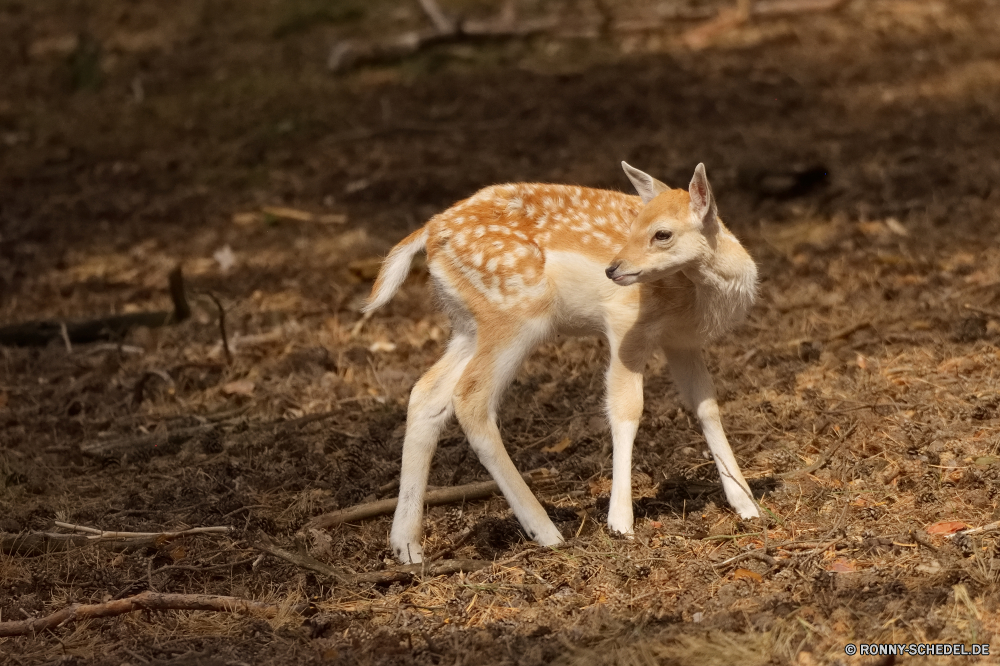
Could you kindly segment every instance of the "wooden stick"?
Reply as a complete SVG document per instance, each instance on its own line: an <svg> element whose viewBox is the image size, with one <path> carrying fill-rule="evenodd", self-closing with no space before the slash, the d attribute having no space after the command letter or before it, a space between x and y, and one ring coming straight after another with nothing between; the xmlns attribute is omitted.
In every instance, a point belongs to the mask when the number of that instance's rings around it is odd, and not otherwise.
<svg viewBox="0 0 1000 666"><path fill-rule="evenodd" d="M174 305L174 311L140 312L109 316L91 320L75 322L35 321L0 328L0 345L21 346L44 346L54 339L62 338L65 344L121 340L130 329L142 326L153 328L177 323L190 317L191 311L185 296L183 278L179 265L169 275L169 289Z"/></svg>
<svg viewBox="0 0 1000 666"><path fill-rule="evenodd" d="M94 540L145 537L161 537L165 539L171 539L181 536L202 533L228 533L234 530L229 526L221 526L199 527L178 531L169 532L165 531L155 532L129 532L107 531L85 526L58 521L54 521L55 526L77 532L81 532L92 535L89 539Z"/></svg>
<svg viewBox="0 0 1000 666"><path fill-rule="evenodd" d="M997 521L980 527L961 530L953 534L945 535L946 538L951 539L959 535L975 534L990 531L1000 530L1000 521Z"/></svg>
<svg viewBox="0 0 1000 666"><path fill-rule="evenodd" d="M778 562L775 558L768 554L762 549L742 553L728 559L716 565L717 568L734 564L745 559L756 559L763 562L771 567L777 566Z"/></svg>
<svg viewBox="0 0 1000 666"><path fill-rule="evenodd" d="M440 8L435 0L418 0L421 7L440 33L450 33L456 29L452 21L448 19Z"/></svg>
<svg viewBox="0 0 1000 666"><path fill-rule="evenodd" d="M308 523L308 528L325 529L344 523L354 522L392 513L397 506L398 498L389 498L317 516ZM435 506L463 501L481 499L500 493L499 487L495 481L486 481L430 491L425 495L424 502L425 506ZM522 476L530 487L535 480L529 473Z"/></svg>
<svg viewBox="0 0 1000 666"><path fill-rule="evenodd" d="M245 408L235 416L214 422L186 428L181 428L165 433L152 433L147 435L131 436L108 441L87 443L81 446L81 452L85 455L96 457L104 457L144 449L148 451L150 447L166 446L183 443L196 436L241 418ZM275 428L277 432L284 433L314 422L331 418L341 412L331 411L314 414L310 414L291 420L271 422L258 425L255 429Z"/></svg>
<svg viewBox="0 0 1000 666"><path fill-rule="evenodd" d="M232 354L228 339L225 316L225 310L221 302L215 294L207 290L204 294L214 302L219 314L219 327L223 350L227 365L231 365L233 360Z"/></svg>
<svg viewBox="0 0 1000 666"><path fill-rule="evenodd" d="M981 308L973 306L969 304L964 304L964 308L970 311L995 320L1000 319L1000 312L995 311Z"/></svg>
<svg viewBox="0 0 1000 666"><path fill-rule="evenodd" d="M0 553L7 555L15 555L25 557L30 557L49 553L60 552L92 543L85 534L65 534L38 532L24 534L0 533ZM153 540L147 539L143 543L151 543Z"/></svg>
<svg viewBox="0 0 1000 666"><path fill-rule="evenodd" d="M750 8L750 14L754 16L777 16L807 13L819 13L834 10L845 4L846 0L759 0Z"/></svg>
<svg viewBox="0 0 1000 666"><path fill-rule="evenodd" d="M157 377L164 381L171 389L175 386L175 382L165 370L157 369L152 369L144 373L136 383L133 392L133 398L132 403L134 408L142 403L144 396L144 388L148 381L153 377Z"/></svg>
<svg viewBox="0 0 1000 666"><path fill-rule="evenodd" d="M141 548L190 534L205 533L227 533L232 531L232 527L220 527L198 528L174 532L152 532L148 533L130 532L109 532L87 527L68 524L56 521L56 526L75 530L73 534L38 532L23 534L0 533L0 553L29 557L55 552L60 552L94 543L114 548L127 549Z"/></svg>
<svg viewBox="0 0 1000 666"><path fill-rule="evenodd" d="M352 575L334 568L307 555L293 553L263 541L254 544L255 548L303 568L311 570L336 580L344 584L387 584L395 582L409 583L415 576L429 576L433 577L461 572L472 572L492 566L494 562L482 560L443 560L436 562L402 566L386 570Z"/></svg>
<svg viewBox="0 0 1000 666"><path fill-rule="evenodd" d="M492 566L494 562L482 560L441 560L436 562L408 565L386 570L355 575L353 579L354 583L387 584L394 582L408 582L418 576L422 577L427 576L433 577L463 572L467 573L480 570Z"/></svg>
<svg viewBox="0 0 1000 666"><path fill-rule="evenodd" d="M259 613L267 617L274 617L278 611L277 605L228 596L189 594L170 594L147 591L133 597L96 604L75 604L44 617L10 622L0 622L0 637L6 637L33 634L56 628L65 623L120 615L140 610L195 610L246 614Z"/></svg>
<svg viewBox="0 0 1000 666"><path fill-rule="evenodd" d="M810 474L818 470L826 464L844 445L844 440L840 440L821 454L817 460L811 464L805 467L800 469L782 473L775 475L781 478L787 478L802 475Z"/></svg>
<svg viewBox="0 0 1000 666"><path fill-rule="evenodd" d="M338 570L308 555L292 553L266 541L259 541L252 546L257 549L303 568L311 570L346 584L351 582L346 573Z"/></svg>

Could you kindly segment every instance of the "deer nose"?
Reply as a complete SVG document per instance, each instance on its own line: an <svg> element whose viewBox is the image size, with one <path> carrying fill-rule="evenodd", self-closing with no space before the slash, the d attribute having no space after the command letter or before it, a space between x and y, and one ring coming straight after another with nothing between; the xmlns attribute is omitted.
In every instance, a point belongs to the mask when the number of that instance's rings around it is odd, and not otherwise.
<svg viewBox="0 0 1000 666"><path fill-rule="evenodd" d="M608 266L605 271L606 275L609 279L613 279L616 272L620 266L620 262L616 262Z"/></svg>

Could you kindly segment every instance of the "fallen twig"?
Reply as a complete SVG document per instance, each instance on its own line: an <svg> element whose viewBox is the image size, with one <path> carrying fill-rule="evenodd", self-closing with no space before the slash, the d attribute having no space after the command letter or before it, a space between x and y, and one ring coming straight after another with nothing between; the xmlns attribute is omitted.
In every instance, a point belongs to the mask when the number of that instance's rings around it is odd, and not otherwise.
<svg viewBox="0 0 1000 666"><path fill-rule="evenodd" d="M354 522L392 513L397 505L399 499L394 497L372 502L325 514L313 518L308 524L309 528L326 529L344 523ZM499 487L494 480L429 491L425 496L424 501L425 506L435 506L469 500L481 499L500 493ZM530 487L535 480L532 475L526 473L523 477Z"/></svg>
<svg viewBox="0 0 1000 666"><path fill-rule="evenodd" d="M65 623L98 618L116 616L140 610L195 610L246 614L259 613L267 617L274 617L278 611L277 605L228 596L188 594L169 594L147 591L133 597L96 604L75 604L44 617L10 622L0 622L0 637L6 637L33 634L53 629Z"/></svg>
<svg viewBox="0 0 1000 666"><path fill-rule="evenodd" d="M251 564L258 558L256 556L249 558L232 562L228 562L212 565L199 566L193 565L166 565L151 571L151 574L155 574L173 570L186 571L199 573L236 567Z"/></svg>
<svg viewBox="0 0 1000 666"><path fill-rule="evenodd" d="M455 26L452 21L448 19L437 4L436 0L418 0L421 7L434 24L438 31L442 33L447 33L453 31Z"/></svg>
<svg viewBox="0 0 1000 666"><path fill-rule="evenodd" d="M144 398L144 389L147 382L154 377L158 377L172 389L175 385L174 381L166 371L157 369L152 369L144 373L137 382L133 390L133 407L139 406L142 402Z"/></svg>
<svg viewBox="0 0 1000 666"><path fill-rule="evenodd" d="M846 3L846 0L758 0L752 5L750 13L754 16L776 16L806 13L819 13L834 10Z"/></svg>
<svg viewBox="0 0 1000 666"><path fill-rule="evenodd" d="M81 532L91 535L89 538L93 540L126 538L147 537L160 537L166 539L171 539L181 536L204 533L229 533L233 531L233 527L221 526L197 527L179 531L169 532L165 531L153 532L130 532L108 531L81 525L67 523L59 521L54 521L55 526L77 532Z"/></svg>
<svg viewBox="0 0 1000 666"><path fill-rule="evenodd" d="M773 17L805 13L816 13L834 10L844 4L847 0L760 0L756 2L752 0L736 0L735 7L723 9L713 18L689 30L682 35L681 42L690 48L700 50L710 45L720 36L746 23L755 17Z"/></svg>
<svg viewBox="0 0 1000 666"><path fill-rule="evenodd" d="M305 415L294 419L268 424L262 427L274 426L277 433L285 433L315 422L325 420L339 414L341 412L333 411ZM338 433L348 437L360 437L360 435L338 431Z"/></svg>
<svg viewBox="0 0 1000 666"><path fill-rule="evenodd" d="M54 339L62 339L69 351L72 343L84 343L121 340L129 330L142 326L152 328L177 323L190 317L191 311L185 295L182 271L178 265L169 275L169 288L174 307L173 311L141 312L116 315L78 322L43 321L29 322L0 328L0 345L19 346L44 346Z"/></svg>
<svg viewBox="0 0 1000 666"><path fill-rule="evenodd" d="M714 566L719 568L733 564L746 559L756 559L765 563L771 567L777 566L778 562L775 558L769 555L762 549L742 553L728 559Z"/></svg>
<svg viewBox="0 0 1000 666"><path fill-rule="evenodd" d="M824 466L844 445L844 439L841 439L821 454L812 464L800 469L782 473L775 475L781 478L787 478L802 475L812 474Z"/></svg>
<svg viewBox="0 0 1000 666"><path fill-rule="evenodd" d="M863 321L840 329L830 334L825 338L824 342L832 342L836 340L846 339L858 331L874 327L873 323L869 321Z"/></svg>
<svg viewBox="0 0 1000 666"><path fill-rule="evenodd" d="M714 12L700 8L680 8L668 15L664 14L656 18L613 20L605 14L597 21L567 21L565 16L556 15L519 21L515 19L513 6L507 2L496 17L488 20L452 20L443 13L435 0L418 0L421 7L433 25L432 29L407 32L379 42L370 42L351 40L337 43L329 54L327 64L331 70L340 71L363 65L402 59L429 47L442 44L475 41L524 39L542 33L564 38L577 37L598 38L610 32L628 33L633 32L647 32L664 28L672 21L677 20L710 18Z"/></svg>
<svg viewBox="0 0 1000 666"><path fill-rule="evenodd" d="M93 442L81 445L80 450L84 455L100 457L140 450L183 443L195 436L213 430L226 422L222 421L173 430L165 433L157 432L142 435L125 437L113 440ZM235 420L240 417L235 417L228 420Z"/></svg>
<svg viewBox="0 0 1000 666"><path fill-rule="evenodd" d="M219 316L219 325L221 341L224 354L227 364L231 365L233 360L226 329L225 314L225 310L221 302L213 292L207 291L203 293L212 300L218 310Z"/></svg>
<svg viewBox="0 0 1000 666"><path fill-rule="evenodd" d="M14 555L28 557L63 551L88 544L90 541L86 535L78 534L66 534L39 532L34 532L25 534L5 533L0 533L0 553L7 555ZM151 543L151 539L146 541Z"/></svg>
<svg viewBox="0 0 1000 666"><path fill-rule="evenodd" d="M1000 530L1000 521L998 521L976 528L970 528L961 530L952 534L945 535L945 538L951 539L961 535L975 534L984 532Z"/></svg>
<svg viewBox="0 0 1000 666"><path fill-rule="evenodd" d="M544 18L515 25L493 22L466 22L454 25L450 30L442 31L438 29L408 32L381 42L344 41L336 44L331 51L327 61L328 68L334 71L341 71L364 65L403 59L431 46L442 44L469 41L499 40L523 38L554 29L560 22L554 18Z"/></svg>
<svg viewBox="0 0 1000 666"><path fill-rule="evenodd" d="M351 583L346 572L340 571L308 555L292 553L266 541L260 541L253 544L254 548L289 562L303 568L308 569L347 584Z"/></svg>
<svg viewBox="0 0 1000 666"><path fill-rule="evenodd" d="M233 528L225 527L196 528L173 532L109 532L87 527L68 524L56 521L54 525L67 529L71 529L76 533L70 534L43 532L33 532L25 534L0 533L0 553L29 557L55 552L62 552L70 549L96 543L101 545L124 550L145 547L163 543L182 536L201 533L228 533Z"/></svg>
<svg viewBox="0 0 1000 666"><path fill-rule="evenodd" d="M493 562L482 560L450 560L403 566L380 571L357 574L351 574L334 568L307 555L293 553L263 541L254 544L255 548L303 568L314 571L348 585L355 584L386 584L396 582L408 582L417 576L439 576L462 572L471 572L492 566Z"/></svg>
<svg viewBox="0 0 1000 666"><path fill-rule="evenodd" d="M108 441L87 443L81 446L80 450L85 455L97 457L105 457L137 450L180 444L194 437L240 419L246 410L241 408L234 416L219 419L213 422L185 428L181 428L164 433L159 432L143 435L125 437ZM308 424L335 416L339 412L331 411L314 414L309 414L295 419L265 423L254 426L253 430L262 430L275 427L275 432L282 433L291 431Z"/></svg>
<svg viewBox="0 0 1000 666"><path fill-rule="evenodd" d="M494 562L483 560L441 560L436 562L408 565L382 571L359 574L354 577L353 582L358 583L364 583L385 584L395 582L407 582L418 576L429 576L433 577L463 572L467 573L491 567Z"/></svg>
<svg viewBox="0 0 1000 666"><path fill-rule="evenodd" d="M973 306L969 304L964 304L964 308L970 311L983 316L996 320L1000 320L1000 312L992 310L985 309Z"/></svg>

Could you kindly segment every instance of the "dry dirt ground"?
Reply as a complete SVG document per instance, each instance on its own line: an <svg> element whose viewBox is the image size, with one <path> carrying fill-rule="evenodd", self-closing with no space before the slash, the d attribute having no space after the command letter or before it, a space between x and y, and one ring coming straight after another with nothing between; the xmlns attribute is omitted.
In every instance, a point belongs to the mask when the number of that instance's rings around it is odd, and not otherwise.
<svg viewBox="0 0 1000 666"><path fill-rule="evenodd" d="M152 611L64 625L37 635L0 639L6 663L153 664L354 663L891 664L894 659L845 655L846 643L989 643L1000 654L998 531L945 537L942 521L982 527L1000 519L1000 302L1000 6L991 0L851 0L830 12L712 19L731 2L684 4L690 18L671 18L679 2L646 3L521 2L519 20L559 12L592 29L516 40L445 44L400 60L331 73L327 55L345 37L376 39L428 25L416 2L232 0L1 2L0 31L0 323L77 319L169 307L167 273L182 262L195 314L181 325L139 330L111 343L0 349L0 532L57 532L54 521L139 533L231 525L231 534L200 534L123 550L93 544L45 554L0 553L0 621L40 617L74 602L96 603L145 591L223 594L280 604L276 617L185 611ZM555 340L529 359L500 414L506 444L520 470L550 470L536 490L570 540L552 551L525 544L501 497L432 509L427 520L427 550L453 558L496 560L488 569L379 586L325 577L254 549L262 537L352 575L389 569L388 516L300 535L309 517L394 494L409 387L442 351L449 325L432 307L419 266L392 305L358 327L360 307L381 253L435 212L493 182L534 180L627 190L620 159L683 187L697 162L706 162L725 220L755 256L762 272L760 298L747 323L707 350L733 445L768 517L744 523L725 504L698 428L680 404L661 360L651 365L635 461L636 539L617 539L602 526L610 481L610 439L601 414L604 346L596 340ZM441 441L430 483L444 487L487 478L454 426ZM441 2L445 10L489 18L493 2ZM226 362L211 292L224 306L233 359ZM902 663L974 663L976 658L905 658ZM327 414L325 421L287 423L308 414ZM95 446L132 441L101 456Z"/></svg>

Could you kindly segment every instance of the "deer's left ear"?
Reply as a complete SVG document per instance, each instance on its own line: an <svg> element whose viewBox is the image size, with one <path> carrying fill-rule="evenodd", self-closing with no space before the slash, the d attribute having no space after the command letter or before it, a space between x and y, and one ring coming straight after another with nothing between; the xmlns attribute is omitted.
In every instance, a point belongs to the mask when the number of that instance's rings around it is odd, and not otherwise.
<svg viewBox="0 0 1000 666"><path fill-rule="evenodd" d="M704 163L699 163L689 186L690 204L690 210L695 219L701 223L703 234L715 234L718 230L717 208L713 193L706 174Z"/></svg>
<svg viewBox="0 0 1000 666"><path fill-rule="evenodd" d="M660 193L670 189L668 186L644 172L622 161L622 165L623 169L635 188L643 202L643 204L647 204Z"/></svg>

